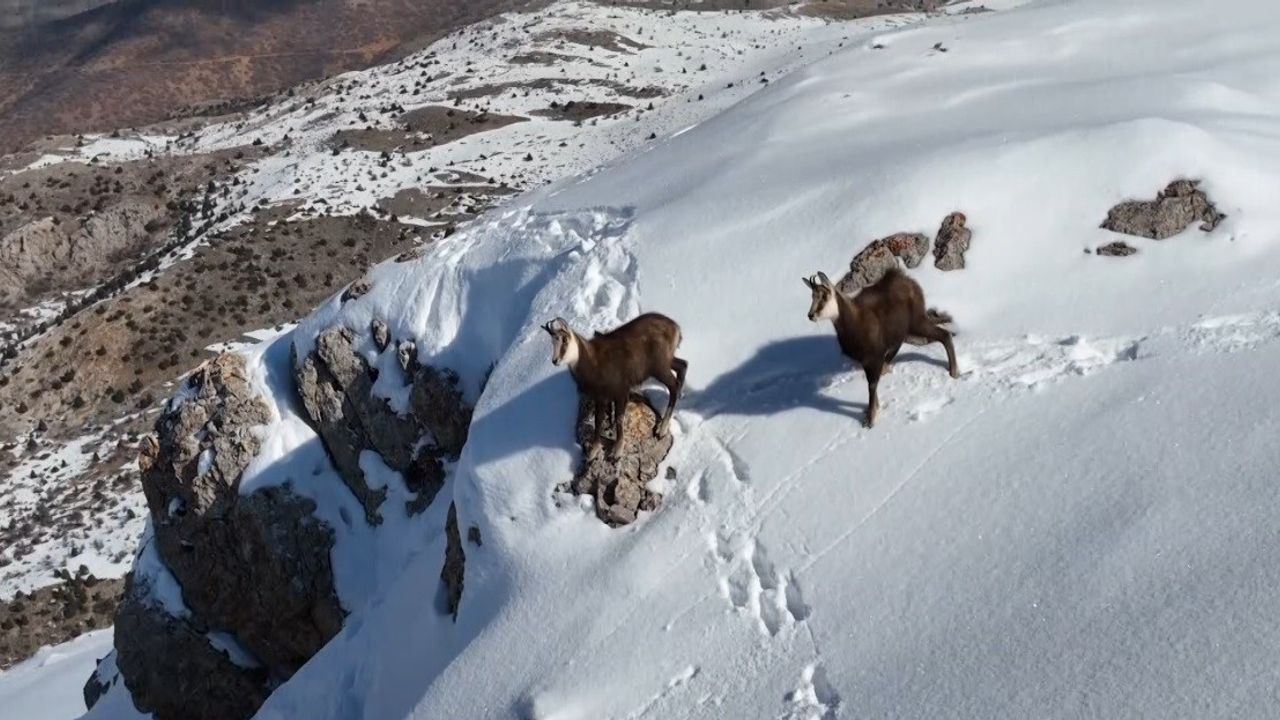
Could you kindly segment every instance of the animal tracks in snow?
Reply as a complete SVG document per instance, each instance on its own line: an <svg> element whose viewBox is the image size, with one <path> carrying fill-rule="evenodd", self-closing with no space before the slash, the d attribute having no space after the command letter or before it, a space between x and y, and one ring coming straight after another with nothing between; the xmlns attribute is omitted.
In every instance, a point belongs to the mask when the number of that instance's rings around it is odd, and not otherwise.
<svg viewBox="0 0 1280 720"><path fill-rule="evenodd" d="M709 536L718 572L721 594L735 610L756 621L762 633L771 637L777 635L787 627L806 620L811 614L811 608L805 601L800 587L791 571L777 569L769 559L766 551L753 536L739 533L728 537L718 534Z"/></svg>
<svg viewBox="0 0 1280 720"><path fill-rule="evenodd" d="M797 688L785 697L786 710L777 720L835 720L841 704L841 698L829 681L825 670L820 664L812 664L805 667L801 675L801 680Z"/></svg>

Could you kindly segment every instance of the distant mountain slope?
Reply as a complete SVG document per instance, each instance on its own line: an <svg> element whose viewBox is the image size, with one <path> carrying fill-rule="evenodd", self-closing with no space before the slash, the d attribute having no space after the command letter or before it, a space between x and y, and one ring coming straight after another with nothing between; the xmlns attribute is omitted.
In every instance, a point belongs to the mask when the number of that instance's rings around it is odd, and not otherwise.
<svg viewBox="0 0 1280 720"><path fill-rule="evenodd" d="M106 4L87 2L30 12L33 21L0 32L0 151L12 150L44 135L106 130L164 120L176 113L258 99L304 81L370 65L480 18L524 4L524 0L371 0L359 4L341 0L120 0ZM21 16L25 5L10 7L11 17Z"/></svg>

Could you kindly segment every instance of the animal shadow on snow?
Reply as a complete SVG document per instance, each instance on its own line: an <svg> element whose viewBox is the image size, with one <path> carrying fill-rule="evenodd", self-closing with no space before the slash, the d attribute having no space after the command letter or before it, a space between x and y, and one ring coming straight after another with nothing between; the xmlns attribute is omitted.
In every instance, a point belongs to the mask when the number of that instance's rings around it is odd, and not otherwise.
<svg viewBox="0 0 1280 720"><path fill-rule="evenodd" d="M690 393L681 407L709 417L717 415L766 415L800 407L807 407L863 421L867 407L866 402L853 402L830 395L832 388L854 381L862 398L866 395L865 378L859 366L841 353L834 337L829 335L806 335L770 342L739 366L719 376L709 385L700 391ZM945 367L945 363L923 354L903 350L894 364L917 361ZM891 376L880 385L892 380Z"/></svg>

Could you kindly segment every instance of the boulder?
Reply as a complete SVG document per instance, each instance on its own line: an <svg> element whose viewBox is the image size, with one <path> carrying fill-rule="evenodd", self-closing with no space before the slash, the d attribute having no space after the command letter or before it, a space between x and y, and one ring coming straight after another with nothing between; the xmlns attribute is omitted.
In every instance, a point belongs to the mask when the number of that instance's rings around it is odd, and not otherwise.
<svg viewBox="0 0 1280 720"><path fill-rule="evenodd" d="M898 233L871 242L852 259L849 270L837 284L838 291L846 295L851 295L862 289L879 281L888 270L899 267L899 260L908 268L917 267L928 252L930 243L926 235L916 233Z"/></svg>
<svg viewBox="0 0 1280 720"><path fill-rule="evenodd" d="M606 524L615 527L626 525L636 520L640 511L656 510L662 496L646 486L658 473L659 466L672 447L674 441L670 435L660 438L653 435L661 416L642 395L632 394L622 418L623 453L617 461L610 460L605 452L593 459L586 459L573 480L559 487L558 491L592 496L597 517ZM583 396L580 400L577 430L579 444L584 448L589 447L594 436L594 401ZM615 436L616 428L606 428L606 437Z"/></svg>
<svg viewBox="0 0 1280 720"><path fill-rule="evenodd" d="M1205 232L1213 231L1226 216L1219 211L1203 191L1198 188L1199 180L1180 179L1172 182L1151 201L1128 201L1120 203L1111 209L1100 227L1123 234L1160 240L1177 235L1194 223L1199 222L1199 229Z"/></svg>
<svg viewBox="0 0 1280 720"><path fill-rule="evenodd" d="M972 233L966 226L967 218L962 212L954 212L944 218L934 242L935 267L944 271L963 269L966 265L964 256L971 244Z"/></svg>
<svg viewBox="0 0 1280 720"><path fill-rule="evenodd" d="M1096 248L1096 254L1101 256L1124 257L1138 253L1138 249L1123 241L1116 241Z"/></svg>

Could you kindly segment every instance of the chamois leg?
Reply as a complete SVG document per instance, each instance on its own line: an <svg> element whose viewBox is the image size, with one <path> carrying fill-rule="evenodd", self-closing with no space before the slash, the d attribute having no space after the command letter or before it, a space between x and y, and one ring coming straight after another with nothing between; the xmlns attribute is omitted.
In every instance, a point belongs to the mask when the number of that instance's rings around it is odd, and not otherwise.
<svg viewBox="0 0 1280 720"><path fill-rule="evenodd" d="M609 401L598 399L593 399L595 424L594 426L593 439L587 453L587 461L593 461L599 457L603 449L603 445L604 427L606 419L606 412Z"/></svg>
<svg viewBox="0 0 1280 720"><path fill-rule="evenodd" d="M624 440L623 424L629 399L627 394L618 399L614 399L611 404L612 410L612 423L614 439L608 454L609 460L616 461L621 457Z"/></svg>
<svg viewBox="0 0 1280 720"><path fill-rule="evenodd" d="M877 390L882 371L882 360L875 358L864 367L869 389L869 396L864 427L873 428L879 407Z"/></svg>
<svg viewBox="0 0 1280 720"><path fill-rule="evenodd" d="M901 347L901 343L899 343L887 351L884 364L883 375L891 374L893 369L893 362Z"/></svg>
<svg viewBox="0 0 1280 720"><path fill-rule="evenodd" d="M673 357L671 367L674 372L682 394L683 389L685 382L688 365L687 361L677 357Z"/></svg>
<svg viewBox="0 0 1280 720"><path fill-rule="evenodd" d="M957 378L959 374L951 332L921 316L913 322L910 332L923 337L933 342L938 342L944 345L948 360L949 373L952 378Z"/></svg>
<svg viewBox="0 0 1280 720"><path fill-rule="evenodd" d="M654 435L659 438L664 437L668 434L670 421L673 415L676 404L683 385L683 371L670 369L655 375L655 378L668 389L669 397L667 405L661 418L654 430ZM673 363L673 369L677 364Z"/></svg>

